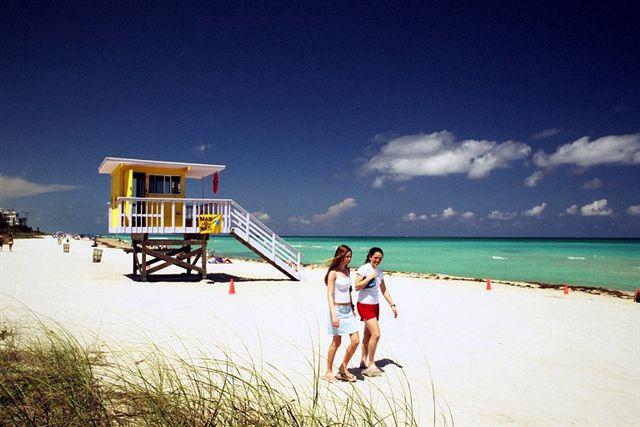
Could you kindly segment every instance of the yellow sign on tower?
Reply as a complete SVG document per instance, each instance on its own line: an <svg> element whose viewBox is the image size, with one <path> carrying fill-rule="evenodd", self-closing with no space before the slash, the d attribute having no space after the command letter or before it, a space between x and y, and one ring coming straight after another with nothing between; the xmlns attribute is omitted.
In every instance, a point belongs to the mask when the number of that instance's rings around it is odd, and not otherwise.
<svg viewBox="0 0 640 427"><path fill-rule="evenodd" d="M198 216L198 223L199 233L204 234L218 234L222 232L222 228L223 222L222 214L202 214Z"/></svg>

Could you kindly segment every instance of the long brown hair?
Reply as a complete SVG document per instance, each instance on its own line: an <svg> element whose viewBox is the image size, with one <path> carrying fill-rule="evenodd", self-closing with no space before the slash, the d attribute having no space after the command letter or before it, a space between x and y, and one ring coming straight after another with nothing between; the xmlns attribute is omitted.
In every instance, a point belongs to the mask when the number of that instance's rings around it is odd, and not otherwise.
<svg viewBox="0 0 640 427"><path fill-rule="evenodd" d="M339 266L342 261L347 254L352 252L351 248L346 245L339 245L336 249L334 256L330 261L328 269L324 279L325 285L329 284L328 283L328 279L329 273L333 270L338 266Z"/></svg>

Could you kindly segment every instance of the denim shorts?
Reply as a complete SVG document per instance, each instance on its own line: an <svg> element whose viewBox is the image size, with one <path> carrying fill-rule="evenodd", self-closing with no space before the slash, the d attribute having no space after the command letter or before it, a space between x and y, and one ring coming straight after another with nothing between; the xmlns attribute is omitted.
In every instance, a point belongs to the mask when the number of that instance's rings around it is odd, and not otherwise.
<svg viewBox="0 0 640 427"><path fill-rule="evenodd" d="M335 329L332 325L330 312L329 314L328 327L328 331L330 335L346 335L351 334L358 331L358 323L356 319L353 314L351 306L343 305L336 305L336 314L338 318L339 322L339 327Z"/></svg>

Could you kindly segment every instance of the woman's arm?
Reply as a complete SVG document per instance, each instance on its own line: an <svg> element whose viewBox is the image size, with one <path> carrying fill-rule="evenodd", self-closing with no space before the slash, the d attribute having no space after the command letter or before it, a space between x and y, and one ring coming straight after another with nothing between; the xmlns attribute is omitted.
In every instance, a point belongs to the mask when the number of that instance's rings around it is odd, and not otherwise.
<svg viewBox="0 0 640 427"><path fill-rule="evenodd" d="M334 297L335 282L336 276L336 272L332 270L329 274L327 281L327 299L328 303L333 327L338 328L339 326L339 320L336 313Z"/></svg>
<svg viewBox="0 0 640 427"><path fill-rule="evenodd" d="M398 311L397 307L393 301L384 281L384 279L382 279L380 287L381 292L384 297L389 304L393 312L394 316L396 319L398 315Z"/></svg>
<svg viewBox="0 0 640 427"><path fill-rule="evenodd" d="M377 277L377 272L375 271L366 277L361 276L360 274L356 274L356 277L354 285L355 286L355 290L359 291L363 289L369 282Z"/></svg>

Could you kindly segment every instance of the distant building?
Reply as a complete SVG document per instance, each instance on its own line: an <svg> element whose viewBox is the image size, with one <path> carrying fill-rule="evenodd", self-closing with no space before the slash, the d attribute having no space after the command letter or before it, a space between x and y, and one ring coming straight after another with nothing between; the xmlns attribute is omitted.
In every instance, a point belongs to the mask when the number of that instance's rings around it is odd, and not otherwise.
<svg viewBox="0 0 640 427"><path fill-rule="evenodd" d="M19 212L13 209L4 209L0 208L0 214L5 223L9 226L14 227L22 226L25 227L27 226L27 217L19 217Z"/></svg>

